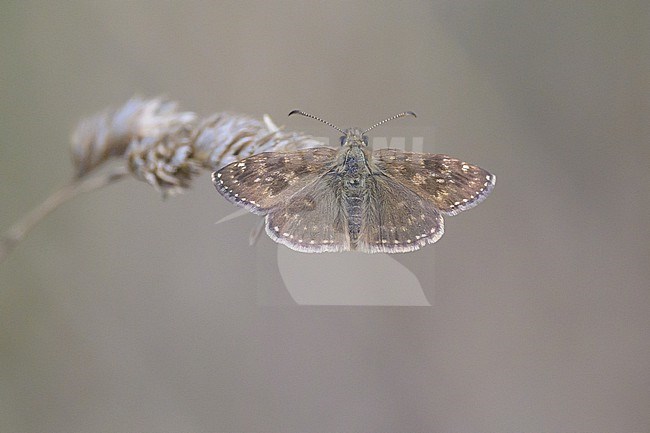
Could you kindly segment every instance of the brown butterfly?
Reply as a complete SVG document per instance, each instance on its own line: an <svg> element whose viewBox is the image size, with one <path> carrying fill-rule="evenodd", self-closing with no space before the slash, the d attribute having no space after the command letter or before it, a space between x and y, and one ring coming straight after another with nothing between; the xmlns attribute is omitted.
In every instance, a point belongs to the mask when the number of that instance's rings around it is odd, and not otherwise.
<svg viewBox="0 0 650 433"><path fill-rule="evenodd" d="M404 112L384 120L363 131L353 127L344 131L324 120L295 109L290 114L300 114L323 122L343 133L340 148L320 147L287 152L264 152L230 164L212 174L212 179L218 192L233 203L265 218L265 229L270 238L295 250L305 252L347 251L354 250L370 253L380 252L391 253L412 251L440 239L444 231L443 215L455 215L480 203L493 189L497 177L482 168L445 155L407 152L395 149L369 150L366 132L390 120L416 114Z"/></svg>

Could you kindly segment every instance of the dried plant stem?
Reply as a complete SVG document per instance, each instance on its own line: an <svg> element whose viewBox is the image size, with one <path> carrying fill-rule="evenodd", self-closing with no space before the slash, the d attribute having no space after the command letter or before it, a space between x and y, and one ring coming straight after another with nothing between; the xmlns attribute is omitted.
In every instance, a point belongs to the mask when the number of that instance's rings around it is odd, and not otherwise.
<svg viewBox="0 0 650 433"><path fill-rule="evenodd" d="M321 141L301 133L282 132L266 115L263 122L245 115L222 112L214 114L202 120L194 112L178 112L176 103L162 98L146 99L134 97L118 109L105 111L80 121L72 137L72 153L76 176L74 180L51 195L37 207L25 216L0 237L0 264L4 261L16 245L44 218L62 204L82 193L99 189L129 175L148 183L165 196L185 191L191 186L191 182L201 170L213 171L239 159L261 152L291 150L323 146ZM97 169L111 159L121 159L123 166L104 175L95 175Z"/></svg>
<svg viewBox="0 0 650 433"><path fill-rule="evenodd" d="M86 177L78 178L54 192L39 205L17 222L0 237L0 263L2 263L17 244L44 218L60 206L82 193L93 191L109 185L125 177L129 172L126 166L122 166L114 169L110 172L92 177Z"/></svg>

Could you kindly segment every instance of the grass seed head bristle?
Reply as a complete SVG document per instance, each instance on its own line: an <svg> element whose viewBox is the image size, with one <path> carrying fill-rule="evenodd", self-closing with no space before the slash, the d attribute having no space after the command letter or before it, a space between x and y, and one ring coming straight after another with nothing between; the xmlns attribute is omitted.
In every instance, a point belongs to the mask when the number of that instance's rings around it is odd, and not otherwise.
<svg viewBox="0 0 650 433"><path fill-rule="evenodd" d="M108 110L80 121L72 136L72 155L77 177L83 177L112 157L122 157L133 140L141 140L147 137L159 137L163 136L181 125L189 125L195 123L196 115L190 112L178 112L176 103L159 98L147 100L135 97L116 110Z"/></svg>
<svg viewBox="0 0 650 433"><path fill-rule="evenodd" d="M135 177L148 183L166 195L178 192L189 187L194 176L202 169L215 170L231 162L265 151L293 150L324 145L322 141L300 133L285 132L264 122L245 115L229 113L216 113L200 121L195 113L178 111L177 103L160 98L147 100L135 97L116 110L108 110L85 119L79 123L73 135L72 152L77 178L82 178L112 157L123 157L129 170Z"/></svg>

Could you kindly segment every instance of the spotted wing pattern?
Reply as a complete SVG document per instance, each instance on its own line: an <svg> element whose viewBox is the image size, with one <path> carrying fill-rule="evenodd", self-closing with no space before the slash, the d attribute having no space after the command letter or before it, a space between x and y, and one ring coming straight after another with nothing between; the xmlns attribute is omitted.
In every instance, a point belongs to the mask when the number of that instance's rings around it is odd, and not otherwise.
<svg viewBox="0 0 650 433"><path fill-rule="evenodd" d="M429 243L435 243L444 233L444 222L442 217L435 207L433 203L419 196L386 175L378 174L368 179L367 185L368 189L364 205L361 232L355 248L366 253L384 252L388 253L405 252L416 250Z"/></svg>
<svg viewBox="0 0 650 433"><path fill-rule="evenodd" d="M231 202L254 213L264 215L275 206L286 201L291 196L310 183L329 171L335 162L336 149L323 147L288 152L264 152L232 163L213 173L212 180L218 192Z"/></svg>
<svg viewBox="0 0 650 433"><path fill-rule="evenodd" d="M448 156L448 155L404 152L396 149L382 149L372 153L372 163L374 168L413 191L420 197L431 201L440 212L447 215L454 215L475 206L487 197L494 187L496 180L495 176L482 168Z"/></svg>
<svg viewBox="0 0 650 433"><path fill-rule="evenodd" d="M270 210L266 217L266 232L273 240L295 250L305 252L346 251L351 249L347 217L341 205L341 180L333 173L328 173L312 182L301 190L289 197L281 204Z"/></svg>
<svg viewBox="0 0 650 433"><path fill-rule="evenodd" d="M351 191L345 190L343 178L350 175L351 169L336 159L339 153L336 149L322 147L289 152L270 152L258 154L227 165L212 176L216 189L229 201L256 214L265 215L265 228L268 235L277 242L299 251L313 252L357 250L368 253L381 252L391 253L413 251L427 244L436 242L444 232L443 215L453 215L477 205L493 190L496 180L494 175L478 167L445 155L412 153L391 149L375 150L367 164L369 171L363 178L364 186L360 223L352 229L348 218L349 207L343 197Z"/></svg>

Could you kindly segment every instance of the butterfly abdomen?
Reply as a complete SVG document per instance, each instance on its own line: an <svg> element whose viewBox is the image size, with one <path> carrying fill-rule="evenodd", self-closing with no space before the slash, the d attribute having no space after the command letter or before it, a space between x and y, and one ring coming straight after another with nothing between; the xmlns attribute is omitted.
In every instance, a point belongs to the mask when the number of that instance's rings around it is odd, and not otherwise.
<svg viewBox="0 0 650 433"><path fill-rule="evenodd" d="M362 223L362 210L363 198L360 191L348 191L344 199L348 222L348 228L351 242L355 242L358 239Z"/></svg>
<svg viewBox="0 0 650 433"><path fill-rule="evenodd" d="M343 183L342 205L344 207L348 223L348 231L350 239L352 245L355 245L362 229L364 209L367 186L367 175L358 173L355 175L349 175L344 176Z"/></svg>

